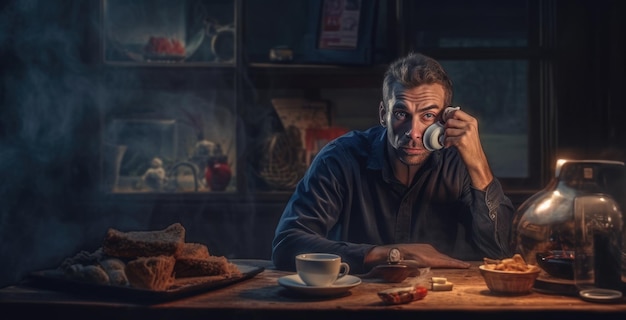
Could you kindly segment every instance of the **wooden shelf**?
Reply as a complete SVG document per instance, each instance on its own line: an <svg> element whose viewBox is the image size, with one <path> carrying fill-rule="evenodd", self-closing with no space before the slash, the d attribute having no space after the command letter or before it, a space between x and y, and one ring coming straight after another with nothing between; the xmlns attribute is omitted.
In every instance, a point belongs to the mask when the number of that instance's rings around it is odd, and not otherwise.
<svg viewBox="0 0 626 320"><path fill-rule="evenodd" d="M251 79L257 87L262 89L273 88L318 88L322 87L327 88L380 88L386 67L385 65L364 66L349 66L327 65L299 64L283 64L253 63L249 65L248 73Z"/></svg>

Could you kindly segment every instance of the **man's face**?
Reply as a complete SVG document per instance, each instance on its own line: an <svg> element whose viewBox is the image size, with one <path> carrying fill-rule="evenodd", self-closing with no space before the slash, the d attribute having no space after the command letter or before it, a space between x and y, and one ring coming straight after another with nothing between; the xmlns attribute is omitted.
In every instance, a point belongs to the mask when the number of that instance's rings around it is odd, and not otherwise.
<svg viewBox="0 0 626 320"><path fill-rule="evenodd" d="M379 110L381 124L388 129L387 137L389 144L392 148L398 160L408 165L422 165L430 154L430 151L424 148L422 137L427 127L437 121L437 116L444 107L445 96L443 86L439 84L431 84L423 85L410 89L406 89L400 85L396 84L393 88L391 98L386 102L388 107L386 110L382 104Z"/></svg>

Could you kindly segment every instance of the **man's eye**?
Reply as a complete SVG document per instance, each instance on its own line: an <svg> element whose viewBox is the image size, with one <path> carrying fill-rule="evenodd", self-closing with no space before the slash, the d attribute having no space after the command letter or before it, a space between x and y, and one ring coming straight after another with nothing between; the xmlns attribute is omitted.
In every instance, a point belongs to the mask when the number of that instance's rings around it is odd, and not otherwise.
<svg viewBox="0 0 626 320"><path fill-rule="evenodd" d="M424 114L424 119L429 120L434 120L436 118L436 114L430 113Z"/></svg>
<svg viewBox="0 0 626 320"><path fill-rule="evenodd" d="M407 114L406 113L406 112L401 111L397 111L393 113L395 114L393 115L397 118L396 119L400 120L405 119Z"/></svg>

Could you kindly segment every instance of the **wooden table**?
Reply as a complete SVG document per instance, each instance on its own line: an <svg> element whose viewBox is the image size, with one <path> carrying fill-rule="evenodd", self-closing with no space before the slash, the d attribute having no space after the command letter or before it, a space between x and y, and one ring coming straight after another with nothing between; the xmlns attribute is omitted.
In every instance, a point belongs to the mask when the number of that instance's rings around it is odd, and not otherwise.
<svg viewBox="0 0 626 320"><path fill-rule="evenodd" d="M453 291L429 291L424 299L401 305L385 305L378 296L376 292L393 287L406 286L411 277L403 283L396 284L367 279L344 295L331 298L309 297L294 294L277 283L279 278L293 273L274 270L268 261L246 260L246 263L264 266L265 270L253 278L222 288L178 300L150 305L137 304L41 289L18 285L0 289L0 309L3 315L10 314L19 315L20 319L41 315L46 319L152 319L322 319L342 317L346 319L434 319L438 317L460 316L464 319L572 319L593 318L600 320L626 318L626 301L608 304L586 302L576 297L556 295L535 292L520 296L497 296L489 291L480 275L477 261L468 269L431 269L432 276L445 277L454 284Z"/></svg>

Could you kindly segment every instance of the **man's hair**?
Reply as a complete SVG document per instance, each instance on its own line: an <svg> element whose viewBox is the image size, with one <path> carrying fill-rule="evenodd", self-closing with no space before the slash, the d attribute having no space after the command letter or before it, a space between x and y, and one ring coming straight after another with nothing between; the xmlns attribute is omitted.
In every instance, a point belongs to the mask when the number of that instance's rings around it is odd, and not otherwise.
<svg viewBox="0 0 626 320"><path fill-rule="evenodd" d="M396 82L408 90L424 84L439 84L443 86L445 96L444 107L452 103L453 89L452 83L447 74L439 62L429 57L422 54L412 52L406 56L398 59L390 64L385 74L382 87L383 101L384 107L388 109L387 102L391 96L393 86Z"/></svg>

